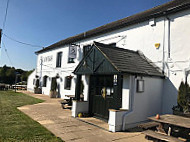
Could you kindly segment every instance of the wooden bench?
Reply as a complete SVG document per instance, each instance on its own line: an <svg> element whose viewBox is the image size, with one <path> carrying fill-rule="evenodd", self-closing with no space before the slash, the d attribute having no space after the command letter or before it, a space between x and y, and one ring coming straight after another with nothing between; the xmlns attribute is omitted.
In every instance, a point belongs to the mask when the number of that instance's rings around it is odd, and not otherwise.
<svg viewBox="0 0 190 142"><path fill-rule="evenodd" d="M158 125L159 127L159 123L151 121L152 122L150 122L143 123L139 125L137 126L143 129L143 130L154 129L155 130Z"/></svg>
<svg viewBox="0 0 190 142"><path fill-rule="evenodd" d="M144 133L146 136L145 137L150 140L150 139L153 140L160 140L170 142L185 142L177 138L170 136L166 135L156 132L155 132L151 130L147 130L143 132L141 133Z"/></svg>

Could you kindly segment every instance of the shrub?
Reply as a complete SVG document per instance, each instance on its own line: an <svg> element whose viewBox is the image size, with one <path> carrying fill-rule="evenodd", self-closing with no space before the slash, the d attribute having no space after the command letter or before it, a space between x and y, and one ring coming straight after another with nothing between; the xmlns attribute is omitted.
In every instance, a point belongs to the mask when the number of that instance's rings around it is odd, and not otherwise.
<svg viewBox="0 0 190 142"><path fill-rule="evenodd" d="M182 81L179 87L178 93L178 97L177 101L179 106L183 108L183 111L185 111L189 110L190 106L189 105L190 91L190 87L188 83L185 83Z"/></svg>

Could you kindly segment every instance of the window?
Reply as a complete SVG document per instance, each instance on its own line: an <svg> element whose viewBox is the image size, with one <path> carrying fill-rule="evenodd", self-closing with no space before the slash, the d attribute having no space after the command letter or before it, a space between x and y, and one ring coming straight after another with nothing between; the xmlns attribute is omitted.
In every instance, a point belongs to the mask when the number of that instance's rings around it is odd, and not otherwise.
<svg viewBox="0 0 190 142"><path fill-rule="evenodd" d="M62 56L62 52L58 52L57 54L56 67L61 67Z"/></svg>
<svg viewBox="0 0 190 142"><path fill-rule="evenodd" d="M85 45L87 46L83 46L83 57L87 55L88 51L93 47L90 45Z"/></svg>
<svg viewBox="0 0 190 142"><path fill-rule="evenodd" d="M67 90L70 90L71 88L71 86L72 76L66 76L65 79L65 84L64 88Z"/></svg>
<svg viewBox="0 0 190 142"><path fill-rule="evenodd" d="M43 87L46 87L47 86L47 82L48 76L44 76L43 79Z"/></svg>
<svg viewBox="0 0 190 142"><path fill-rule="evenodd" d="M137 80L137 92L140 92L138 93L143 92L144 92L144 80Z"/></svg>
<svg viewBox="0 0 190 142"><path fill-rule="evenodd" d="M70 58L70 56L68 59L68 63L75 63L74 60L74 58Z"/></svg>

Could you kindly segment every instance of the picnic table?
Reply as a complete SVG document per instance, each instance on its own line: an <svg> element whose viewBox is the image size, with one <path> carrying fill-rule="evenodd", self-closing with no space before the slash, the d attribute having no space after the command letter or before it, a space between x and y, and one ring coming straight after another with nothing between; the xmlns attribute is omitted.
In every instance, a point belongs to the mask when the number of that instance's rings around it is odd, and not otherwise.
<svg viewBox="0 0 190 142"><path fill-rule="evenodd" d="M165 115L161 115L159 119L154 116L153 117L149 117L148 119L153 121L159 123L159 127L158 125L157 129L159 133L148 130L143 133L147 136L149 136L158 139L166 141L174 141L175 138L177 142L178 141L180 141L176 138L181 137L189 140L190 136L189 134L190 132L190 118L188 118L180 116L168 114Z"/></svg>
<svg viewBox="0 0 190 142"><path fill-rule="evenodd" d="M75 95L64 95L69 98L67 99L63 99L65 100L61 102L62 106L63 109L67 108L71 108L72 106L72 101L75 97Z"/></svg>
<svg viewBox="0 0 190 142"><path fill-rule="evenodd" d="M167 124L179 127L183 127L184 128L190 129L190 118L179 116L178 115L166 114L167 115L162 115L161 114L160 119L156 119L154 115L154 117L149 117L148 119L155 121L160 123Z"/></svg>

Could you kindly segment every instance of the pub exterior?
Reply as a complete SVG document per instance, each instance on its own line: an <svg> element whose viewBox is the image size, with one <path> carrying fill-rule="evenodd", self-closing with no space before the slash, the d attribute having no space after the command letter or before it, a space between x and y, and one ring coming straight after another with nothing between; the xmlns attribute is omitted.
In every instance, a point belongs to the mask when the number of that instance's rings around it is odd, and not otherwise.
<svg viewBox="0 0 190 142"><path fill-rule="evenodd" d="M185 81L186 74L190 67L189 62L190 57L189 42L190 28L188 28L190 21L190 0L175 0L165 4L134 15L125 18L102 26L66 39L60 41L36 52L37 56L37 66L35 70L29 78L27 87L29 91L34 91L35 83L39 78L42 94L49 95L51 89L52 79L56 80L58 93L57 97L66 98L75 95L72 108L72 116L77 117L80 112L89 114L108 121L110 131L119 131L136 126L139 123L146 121L147 117L158 114L172 113L172 107L177 104L177 90L181 81Z"/></svg>

